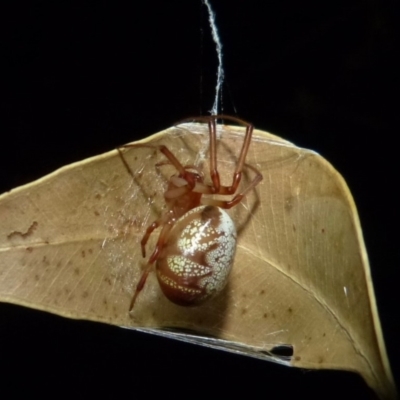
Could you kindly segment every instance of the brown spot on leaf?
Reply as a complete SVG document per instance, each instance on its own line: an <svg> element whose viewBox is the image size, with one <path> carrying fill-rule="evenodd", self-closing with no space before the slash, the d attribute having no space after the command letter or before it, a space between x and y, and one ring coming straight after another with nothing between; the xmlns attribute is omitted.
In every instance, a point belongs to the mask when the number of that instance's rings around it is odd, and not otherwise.
<svg viewBox="0 0 400 400"><path fill-rule="evenodd" d="M95 217L96 216L100 216L100 214L96 209L94 212Z"/></svg>
<svg viewBox="0 0 400 400"><path fill-rule="evenodd" d="M87 293L89 292L85 291L82 293L82 297L85 298L87 298L89 294Z"/></svg>
<svg viewBox="0 0 400 400"><path fill-rule="evenodd" d="M290 213L293 207L293 197L291 196L285 199L284 207L286 212Z"/></svg>
<svg viewBox="0 0 400 400"><path fill-rule="evenodd" d="M80 274L80 270L77 266L75 269L74 267L74 273L75 275L79 275Z"/></svg>
<svg viewBox="0 0 400 400"><path fill-rule="evenodd" d="M32 247L28 247L27 246L26 251L31 252L33 251L33 248Z"/></svg>
<svg viewBox="0 0 400 400"><path fill-rule="evenodd" d="M86 255L85 250L82 250L81 252L82 258L85 258Z"/></svg>
<svg viewBox="0 0 400 400"><path fill-rule="evenodd" d="M35 220L30 226L26 232L14 231L10 233L7 237L9 239L10 239L15 236L19 236L23 238L24 239L29 236L33 234L33 233L37 228L38 224Z"/></svg>

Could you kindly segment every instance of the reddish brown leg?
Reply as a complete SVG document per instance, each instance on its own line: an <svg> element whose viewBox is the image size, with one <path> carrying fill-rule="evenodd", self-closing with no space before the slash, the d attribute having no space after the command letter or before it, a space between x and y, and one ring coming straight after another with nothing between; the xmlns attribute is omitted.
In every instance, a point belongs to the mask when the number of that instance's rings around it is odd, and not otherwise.
<svg viewBox="0 0 400 400"><path fill-rule="evenodd" d="M216 122L215 118L211 118L208 123L210 136L210 176L213 184L214 192L218 192L220 188L220 179L217 167L216 143Z"/></svg>
<svg viewBox="0 0 400 400"><path fill-rule="evenodd" d="M172 165L174 165L180 174L185 174L185 170L183 166L168 148L164 145L157 145L137 144L127 144L122 146L117 150L121 153L120 149L123 148L143 147L157 149L165 155L168 159ZM127 165L126 161L124 161L124 164Z"/></svg>
<svg viewBox="0 0 400 400"><path fill-rule="evenodd" d="M242 171L250 144L253 130L253 125L245 121L238 118L224 115L214 115L210 116L198 117L183 120L178 123L190 121L207 122L209 126L210 140L210 174L213 185L213 189L212 193L225 194L234 194L238 187L241 179ZM220 181L217 166L216 141L216 120L221 119L235 122L246 127L245 137L243 143L239 157L239 159L235 169L231 186L220 186Z"/></svg>
<svg viewBox="0 0 400 400"><path fill-rule="evenodd" d="M141 240L141 245L142 255L144 259L146 256L146 252L145 247L147 243L149 238L155 229L160 226L160 220L156 220L149 226L148 226L144 235Z"/></svg>
<svg viewBox="0 0 400 400"><path fill-rule="evenodd" d="M172 165L176 168L179 173L187 182L188 188L186 191L187 192L191 191L195 185L195 180L191 179L192 175L187 173L185 168L173 154L165 145L158 145L136 144L128 144L120 147L118 150L125 165L133 177L133 174L129 166L124 158L120 149L122 148L143 147L152 148L157 149L164 154ZM161 162L160 165L164 165L164 162Z"/></svg>
<svg viewBox="0 0 400 400"><path fill-rule="evenodd" d="M151 270L152 266L152 264L148 263L146 266L145 270L144 270L140 279L136 287L136 289L133 297L130 304L129 311L131 311L132 310L135 303L137 297L140 292L143 288L146 282L148 276Z"/></svg>
<svg viewBox="0 0 400 400"><path fill-rule="evenodd" d="M263 178L262 174L255 168L250 165L245 164L246 167L251 169L257 174L253 180L245 190L238 194L228 201L219 200L207 198L202 198L201 203L204 205L213 205L222 208L228 209L238 204L248 192L252 190Z"/></svg>
<svg viewBox="0 0 400 400"><path fill-rule="evenodd" d="M149 238L155 229L162 225L169 224L173 221L173 215L170 210L169 210L158 219L153 222L152 224L148 226L144 235L141 240L141 244L142 254L144 258L146 255L145 247L149 239Z"/></svg>
<svg viewBox="0 0 400 400"><path fill-rule="evenodd" d="M124 156L123 155L123 151L122 153L121 148L117 148L117 150L124 165L131 176L134 177L134 175L131 169Z"/></svg>
<svg viewBox="0 0 400 400"><path fill-rule="evenodd" d="M152 267L152 264L156 261L168 235L168 234L172 227L171 223L167 223L163 228L159 236L155 249L150 257L139 281L136 287L136 289L130 305L129 312L133 309L136 299L140 292L144 287L147 279Z"/></svg>

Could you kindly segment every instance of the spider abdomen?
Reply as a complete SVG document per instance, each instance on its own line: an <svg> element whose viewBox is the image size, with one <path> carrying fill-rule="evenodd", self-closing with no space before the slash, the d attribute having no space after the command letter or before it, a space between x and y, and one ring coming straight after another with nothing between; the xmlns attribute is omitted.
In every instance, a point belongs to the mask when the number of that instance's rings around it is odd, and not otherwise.
<svg viewBox="0 0 400 400"><path fill-rule="evenodd" d="M213 206L200 206L191 210L178 219L169 234L160 252L156 265L157 276L162 291L169 300L177 304L185 306L198 305L222 290L226 284L233 263L236 247L236 231L233 221L223 209Z"/></svg>

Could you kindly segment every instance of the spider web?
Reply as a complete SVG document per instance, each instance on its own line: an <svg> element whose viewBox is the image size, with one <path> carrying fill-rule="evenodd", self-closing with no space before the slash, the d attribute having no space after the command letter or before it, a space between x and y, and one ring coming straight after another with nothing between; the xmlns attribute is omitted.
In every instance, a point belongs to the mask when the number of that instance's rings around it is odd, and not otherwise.
<svg viewBox="0 0 400 400"><path fill-rule="evenodd" d="M219 103L220 95L222 98L222 87L224 80L223 56L222 49L222 45L216 24L215 18L215 14L208 0L203 0L203 4L206 5L208 11L209 17L209 22L213 39L216 45L216 49L218 60L217 77L217 81L215 89L215 97L213 106L210 112L213 116L214 115L218 114L219 107Z"/></svg>

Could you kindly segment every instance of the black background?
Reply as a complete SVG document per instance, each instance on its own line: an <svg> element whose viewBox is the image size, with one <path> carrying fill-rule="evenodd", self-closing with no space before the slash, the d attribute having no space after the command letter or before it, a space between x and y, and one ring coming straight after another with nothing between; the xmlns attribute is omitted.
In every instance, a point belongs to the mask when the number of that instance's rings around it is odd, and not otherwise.
<svg viewBox="0 0 400 400"><path fill-rule="evenodd" d="M396 61L398 16L394 1L327 1L315 3L292 1L269 2L232 0L213 2L223 46L226 81L223 97L224 113L237 115L300 146L315 150L329 160L344 176L356 201L369 254L379 310L389 355L395 376L399 373L398 269L399 265L398 232L399 219L398 168L398 68ZM115 148L119 145L159 131L185 117L208 113L213 103L216 67L215 47L211 40L206 10L199 0L132 2L131 1L54 1L14 2L12 10L3 10L2 63L7 68L2 77L1 119L0 193L29 182L62 166ZM0 307L0 331L2 379L15 395L28 386L32 395L50 393L47 382L52 381L61 393L70 393L76 398L93 397L99 390L107 397L116 397L121 391L133 398L162 392L167 396L234 396L288 398L294 395L322 399L326 390L335 398L374 398L359 377L350 373L303 371L84 321L75 321L3 303Z"/></svg>

